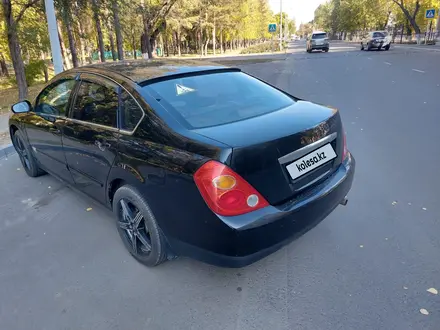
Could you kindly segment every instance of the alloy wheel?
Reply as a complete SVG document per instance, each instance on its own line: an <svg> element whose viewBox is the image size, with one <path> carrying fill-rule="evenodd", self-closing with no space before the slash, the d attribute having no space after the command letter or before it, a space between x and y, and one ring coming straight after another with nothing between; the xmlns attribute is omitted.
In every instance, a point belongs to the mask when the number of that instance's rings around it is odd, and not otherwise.
<svg viewBox="0 0 440 330"><path fill-rule="evenodd" d="M124 198L119 201L119 206L118 225L122 232L124 237L130 248L130 250L133 254L144 257L149 255L151 252L151 237L143 215L136 206L127 199Z"/></svg>

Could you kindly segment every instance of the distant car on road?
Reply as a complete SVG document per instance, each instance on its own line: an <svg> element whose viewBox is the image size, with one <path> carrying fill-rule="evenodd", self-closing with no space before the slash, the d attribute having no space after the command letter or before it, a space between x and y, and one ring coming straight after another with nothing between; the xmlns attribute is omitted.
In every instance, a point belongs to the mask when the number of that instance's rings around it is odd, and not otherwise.
<svg viewBox="0 0 440 330"><path fill-rule="evenodd" d="M301 100L237 69L201 62L155 60L151 61L125 61L80 67L57 75L40 93L33 104L27 100L13 105L9 124L12 141L27 175L34 177L49 172L113 210L116 219L115 224L125 246L135 259L148 266L155 266L177 255L189 256L206 262L223 266L240 267L253 262L275 251L322 220L340 204L347 204L346 196L351 187L355 169L355 160L347 149L344 131L338 110Z"/></svg>
<svg viewBox="0 0 440 330"><path fill-rule="evenodd" d="M365 50L365 49L369 51L373 49L381 50L382 48L386 50L390 50L391 40L391 36L385 31L372 31L365 35L361 42L361 50Z"/></svg>
<svg viewBox="0 0 440 330"><path fill-rule="evenodd" d="M326 52L330 51L329 50L329 42L328 37L326 32L320 31L315 31L307 38L306 47L307 52L311 53L314 50L320 50Z"/></svg>

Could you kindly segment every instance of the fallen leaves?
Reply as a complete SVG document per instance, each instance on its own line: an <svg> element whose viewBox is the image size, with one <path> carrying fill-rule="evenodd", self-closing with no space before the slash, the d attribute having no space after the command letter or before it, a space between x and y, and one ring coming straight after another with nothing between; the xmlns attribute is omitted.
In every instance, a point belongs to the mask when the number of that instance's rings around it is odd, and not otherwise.
<svg viewBox="0 0 440 330"><path fill-rule="evenodd" d="M365 246L361 245L358 247L362 248Z"/></svg>
<svg viewBox="0 0 440 330"><path fill-rule="evenodd" d="M430 288L426 290L428 291L427 292L431 293L435 295L439 294L438 293L438 290L434 288Z"/></svg>
<svg viewBox="0 0 440 330"><path fill-rule="evenodd" d="M394 201L391 203L393 206L397 204L397 201Z"/></svg>
<svg viewBox="0 0 440 330"><path fill-rule="evenodd" d="M420 308L420 313L424 315L429 315L429 313L426 309L422 308L421 310Z"/></svg>
<svg viewBox="0 0 440 330"><path fill-rule="evenodd" d="M88 212L92 211L92 208L90 207L85 210Z"/></svg>

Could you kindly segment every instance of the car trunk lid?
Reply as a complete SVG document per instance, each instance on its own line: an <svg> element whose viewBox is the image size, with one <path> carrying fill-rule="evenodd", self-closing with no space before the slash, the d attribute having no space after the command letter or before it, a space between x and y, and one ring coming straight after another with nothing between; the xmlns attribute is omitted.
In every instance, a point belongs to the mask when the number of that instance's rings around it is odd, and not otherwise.
<svg viewBox="0 0 440 330"><path fill-rule="evenodd" d="M197 129L193 131L197 133L229 145L233 148L230 167L252 185L273 205L280 204L295 197L329 175L338 167L342 160L343 140L343 133L340 117L337 110L303 101L299 101L283 109L260 116L241 121L219 126ZM316 154L317 149L320 153L327 152L328 158L319 160L316 164L306 163L311 158L320 156Z"/></svg>

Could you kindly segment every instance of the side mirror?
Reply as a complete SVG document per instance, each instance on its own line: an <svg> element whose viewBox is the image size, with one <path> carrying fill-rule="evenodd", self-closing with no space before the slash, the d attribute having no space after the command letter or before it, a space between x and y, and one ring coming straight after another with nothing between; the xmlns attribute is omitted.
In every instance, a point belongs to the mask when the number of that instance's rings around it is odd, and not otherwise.
<svg viewBox="0 0 440 330"><path fill-rule="evenodd" d="M12 105L11 109L13 113L25 113L31 111L32 107L29 101L25 100Z"/></svg>

